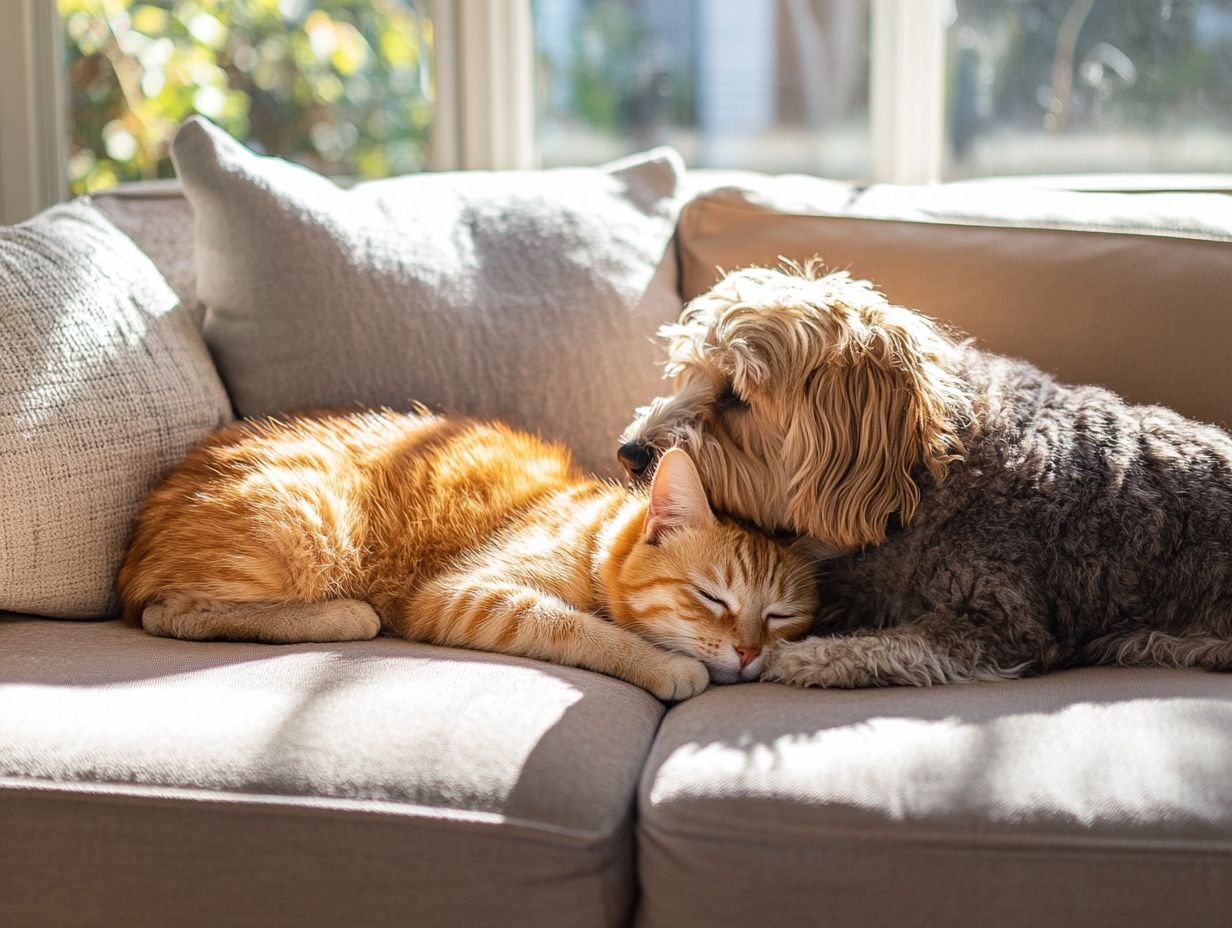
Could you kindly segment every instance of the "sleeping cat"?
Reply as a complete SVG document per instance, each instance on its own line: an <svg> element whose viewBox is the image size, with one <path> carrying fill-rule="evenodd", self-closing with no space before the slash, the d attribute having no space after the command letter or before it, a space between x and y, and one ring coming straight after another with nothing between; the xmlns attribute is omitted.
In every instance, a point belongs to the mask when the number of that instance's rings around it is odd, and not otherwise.
<svg viewBox="0 0 1232 928"><path fill-rule="evenodd" d="M817 608L817 595L806 553L713 516L693 463L682 450L664 455L649 491L631 492L616 484L576 476L568 452L508 427L415 414L375 411L236 422L198 445L146 501L117 583L126 619L153 634L180 638L299 642L367 639L383 630L417 641L495 651L582 667L624 679L668 701L687 698L716 683L756 679L770 643L804 635Z"/></svg>

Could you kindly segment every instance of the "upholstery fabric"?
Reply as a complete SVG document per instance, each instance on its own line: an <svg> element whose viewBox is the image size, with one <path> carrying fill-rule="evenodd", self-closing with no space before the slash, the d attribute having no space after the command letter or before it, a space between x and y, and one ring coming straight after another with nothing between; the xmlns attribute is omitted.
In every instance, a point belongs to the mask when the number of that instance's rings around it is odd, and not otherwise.
<svg viewBox="0 0 1232 928"><path fill-rule="evenodd" d="M662 725L640 786L639 866L642 894L637 924L645 928L769 923L779 926L856 925L866 928L1080 925L1089 928L1223 926L1232 902L1232 694L1226 676L1199 672L1094 668L1016 682L859 691L803 690L766 684L719 688L670 710Z"/></svg>
<svg viewBox="0 0 1232 928"><path fill-rule="evenodd" d="M791 209L808 212L841 213L858 198L860 191L853 183L801 174L768 175L756 172L718 169L690 169L680 183L685 203L702 196L710 196L720 201L729 199L756 204L779 210Z"/></svg>
<svg viewBox="0 0 1232 928"><path fill-rule="evenodd" d="M971 181L946 185L914 186L884 184L871 186L852 199L845 213L864 218L968 223L980 225L1102 232L1138 233L1147 235L1232 242L1232 203L1225 194L1166 192L1143 194L1082 192L1032 188L1005 182Z"/></svg>
<svg viewBox="0 0 1232 928"><path fill-rule="evenodd" d="M176 180L156 180L130 183L93 195L93 201L113 222L118 228L131 238L153 262L177 294L195 324L200 327L204 310L197 297L192 211Z"/></svg>
<svg viewBox="0 0 1232 928"><path fill-rule="evenodd" d="M0 229L0 499L0 608L68 618L105 616L115 610L114 577L123 556L133 517L146 493L194 442L231 419L228 400L200 337L151 261L88 201L78 201L48 211L21 225Z"/></svg>
<svg viewBox="0 0 1232 928"><path fill-rule="evenodd" d="M631 818L637 779L664 707L648 694L620 681L576 669L383 638L369 642L282 646L161 640L116 623L37 622L11 617L0 621L0 911L19 926L306 926L567 926L624 924L633 895Z"/></svg>
<svg viewBox="0 0 1232 928"><path fill-rule="evenodd" d="M1162 173L1109 173L1087 174L1073 174L1019 175L976 178L952 184L977 185L995 185L1002 188L1009 184L1036 188L1094 192L1143 193L1211 193L1232 194L1232 174Z"/></svg>
<svg viewBox="0 0 1232 928"><path fill-rule="evenodd" d="M678 232L683 294L687 300L709 288L716 278L715 269L777 263L780 255L800 262L818 255L827 265L875 281L891 300L945 321L992 351L1025 358L1069 382L1103 384L1136 403L1161 403L1199 420L1232 426L1232 327L1226 324L1232 288L1232 208L1223 194L1121 194L1034 190L1021 185L957 184L934 188L872 188L841 210L827 197L802 205L799 196L779 199L765 184L712 192L693 201L683 210Z"/></svg>
<svg viewBox="0 0 1232 928"><path fill-rule="evenodd" d="M616 474L613 443L635 406L658 391L661 375L653 333L680 312L671 242L680 157L664 149L601 169L420 175L363 183L347 191L303 168L253 154L206 121L193 118L183 125L172 146L177 172L195 213L199 293L207 307L203 330L239 414L259 415L301 408L361 404L408 408L414 401L448 412L499 418L570 446L586 469Z"/></svg>

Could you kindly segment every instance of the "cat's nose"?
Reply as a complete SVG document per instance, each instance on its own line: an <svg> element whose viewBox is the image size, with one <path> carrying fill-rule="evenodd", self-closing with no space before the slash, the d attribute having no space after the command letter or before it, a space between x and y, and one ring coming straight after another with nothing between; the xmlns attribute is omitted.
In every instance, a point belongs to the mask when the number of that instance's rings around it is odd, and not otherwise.
<svg viewBox="0 0 1232 928"><path fill-rule="evenodd" d="M631 476L642 476L652 461L652 453L647 446L638 442L630 442L621 446L617 452L617 457L620 463Z"/></svg>
<svg viewBox="0 0 1232 928"><path fill-rule="evenodd" d="M740 669L743 670L762 653L762 648L757 646L735 646L735 650L740 660Z"/></svg>

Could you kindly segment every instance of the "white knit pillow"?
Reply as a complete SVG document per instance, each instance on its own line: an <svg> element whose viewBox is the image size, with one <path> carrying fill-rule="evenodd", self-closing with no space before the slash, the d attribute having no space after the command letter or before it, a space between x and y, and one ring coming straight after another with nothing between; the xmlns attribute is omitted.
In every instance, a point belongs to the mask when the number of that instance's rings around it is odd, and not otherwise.
<svg viewBox="0 0 1232 928"><path fill-rule="evenodd" d="M124 553L133 519L144 496L190 446L231 418L229 401L198 334L174 294L149 259L87 200L53 208L21 225L0 228L0 500L0 609L65 618L100 617L115 612L114 579Z"/></svg>
<svg viewBox="0 0 1232 928"><path fill-rule="evenodd" d="M663 149L600 168L424 174L363 183L347 191L307 169L252 153L210 123L195 117L182 126L172 146L177 171L195 215L198 292L207 307L203 331L239 414L260 415L308 407L379 405L408 408L416 401L445 412L500 419L566 443L584 467L614 474L617 438L635 407L660 391L662 374L655 330L681 312L671 241L678 204L679 155Z"/></svg>

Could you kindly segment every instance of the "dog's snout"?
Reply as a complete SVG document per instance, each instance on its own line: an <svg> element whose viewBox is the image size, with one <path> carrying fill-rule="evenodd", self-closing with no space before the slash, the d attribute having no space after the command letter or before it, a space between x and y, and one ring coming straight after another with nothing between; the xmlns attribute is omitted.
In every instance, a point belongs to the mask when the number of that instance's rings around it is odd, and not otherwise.
<svg viewBox="0 0 1232 928"><path fill-rule="evenodd" d="M649 466L653 457L649 448L645 445L638 442L629 442L621 446L617 452L617 457L620 463L631 476L641 476Z"/></svg>

